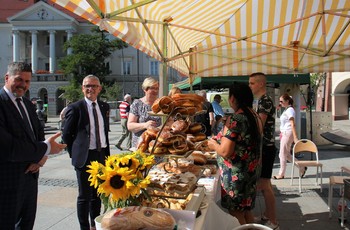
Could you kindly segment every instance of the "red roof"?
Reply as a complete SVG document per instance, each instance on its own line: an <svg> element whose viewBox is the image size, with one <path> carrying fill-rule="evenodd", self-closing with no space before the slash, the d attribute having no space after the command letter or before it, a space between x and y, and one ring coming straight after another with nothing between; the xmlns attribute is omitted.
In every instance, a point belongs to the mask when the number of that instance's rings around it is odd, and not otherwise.
<svg viewBox="0 0 350 230"><path fill-rule="evenodd" d="M39 0L15 0L17 1L11 0L2 0L0 6L0 23L8 23L8 22L7 18L12 16L22 11L35 4ZM60 6L48 0L47 3L51 6L68 15L74 18L79 22L86 22L86 20L80 17Z"/></svg>

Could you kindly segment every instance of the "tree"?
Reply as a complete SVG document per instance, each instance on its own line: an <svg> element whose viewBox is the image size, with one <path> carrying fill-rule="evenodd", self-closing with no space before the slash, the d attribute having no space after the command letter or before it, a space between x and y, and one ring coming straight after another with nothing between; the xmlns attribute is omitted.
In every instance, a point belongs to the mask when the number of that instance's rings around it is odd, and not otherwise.
<svg viewBox="0 0 350 230"><path fill-rule="evenodd" d="M92 34L81 34L73 36L71 39L64 44L64 51L71 47L72 51L72 54L65 57L60 60L59 64L65 75L68 75L72 77L71 84L60 88L65 91L63 98L72 101L76 101L81 98L81 83L84 77L90 74L100 77L101 84L106 83L106 85L111 85L105 81L105 77L111 73L109 67L104 61L110 56L113 51L127 47L127 44L118 39L109 40L104 31L99 31L97 27L92 30Z"/></svg>

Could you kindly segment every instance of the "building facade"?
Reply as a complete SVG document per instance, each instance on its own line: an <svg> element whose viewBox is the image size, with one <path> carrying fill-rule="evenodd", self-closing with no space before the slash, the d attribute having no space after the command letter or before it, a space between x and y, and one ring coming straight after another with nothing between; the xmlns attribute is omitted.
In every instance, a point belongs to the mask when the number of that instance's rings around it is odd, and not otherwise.
<svg viewBox="0 0 350 230"><path fill-rule="evenodd" d="M23 61L31 64L33 72L33 76L30 90L27 96L30 98L40 98L47 107L49 116L53 116L58 115L65 105L64 101L60 96L64 92L59 88L68 84L70 79L63 75L58 64L60 59L73 52L70 49L65 52L63 48L64 43L76 34L84 34L91 33L91 29L95 26L61 7L56 5L49 1L27 0L3 0L0 9L0 86L3 86L4 78L8 63L15 61ZM123 91L118 99L122 100L123 94L128 93L135 97L142 97L143 93L141 85L145 77L152 76L158 79L159 75L159 62L145 54L131 47L128 47L114 52L106 61L110 68L111 74L106 79L115 81L122 86ZM169 68L169 82L175 82L180 80L177 71ZM111 35L109 35L111 40L115 38Z"/></svg>

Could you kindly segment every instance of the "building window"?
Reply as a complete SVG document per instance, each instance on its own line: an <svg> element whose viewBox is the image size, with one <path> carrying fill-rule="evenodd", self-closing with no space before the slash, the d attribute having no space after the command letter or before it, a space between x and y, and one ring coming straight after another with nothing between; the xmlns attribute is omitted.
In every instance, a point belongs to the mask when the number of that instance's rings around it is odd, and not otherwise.
<svg viewBox="0 0 350 230"><path fill-rule="evenodd" d="M67 40L67 36L63 36L63 45Z"/></svg>
<svg viewBox="0 0 350 230"><path fill-rule="evenodd" d="M45 70L48 71L49 71L49 67L50 67L49 63L45 63Z"/></svg>
<svg viewBox="0 0 350 230"><path fill-rule="evenodd" d="M131 75L131 70L132 62L130 61L124 61L123 64L123 75Z"/></svg>
<svg viewBox="0 0 350 230"><path fill-rule="evenodd" d="M157 61L151 61L150 64L150 75L154 76L158 76L159 74L159 62Z"/></svg>
<svg viewBox="0 0 350 230"><path fill-rule="evenodd" d="M50 36L46 36L46 45L49 46L50 44Z"/></svg>

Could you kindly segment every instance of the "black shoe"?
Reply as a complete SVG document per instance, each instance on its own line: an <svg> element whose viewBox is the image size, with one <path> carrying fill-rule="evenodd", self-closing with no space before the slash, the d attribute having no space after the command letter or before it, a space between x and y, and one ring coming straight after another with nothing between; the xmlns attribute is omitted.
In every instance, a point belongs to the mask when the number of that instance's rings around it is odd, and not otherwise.
<svg viewBox="0 0 350 230"><path fill-rule="evenodd" d="M302 175L301 174L302 179L304 177L306 172L308 168L306 166L305 169Z"/></svg>
<svg viewBox="0 0 350 230"><path fill-rule="evenodd" d="M122 151L124 149L120 148L122 147L116 144L115 147Z"/></svg>

